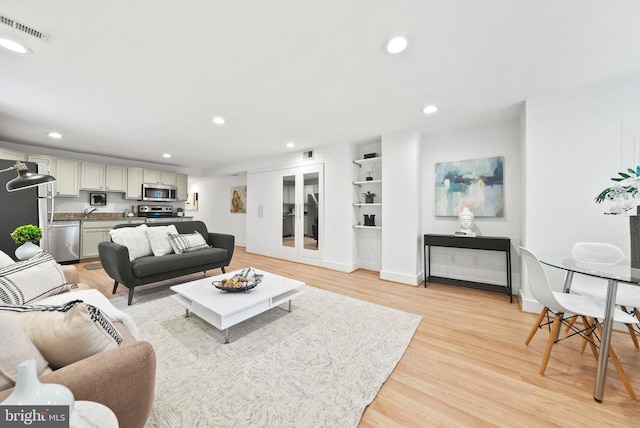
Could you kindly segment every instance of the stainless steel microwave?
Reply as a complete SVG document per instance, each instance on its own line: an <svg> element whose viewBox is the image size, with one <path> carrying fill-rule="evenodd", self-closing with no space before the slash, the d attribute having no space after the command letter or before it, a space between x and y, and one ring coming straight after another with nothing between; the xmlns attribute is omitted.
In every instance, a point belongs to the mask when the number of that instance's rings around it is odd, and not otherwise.
<svg viewBox="0 0 640 428"><path fill-rule="evenodd" d="M142 184L142 201L163 201L165 202L176 201L176 186L153 184Z"/></svg>

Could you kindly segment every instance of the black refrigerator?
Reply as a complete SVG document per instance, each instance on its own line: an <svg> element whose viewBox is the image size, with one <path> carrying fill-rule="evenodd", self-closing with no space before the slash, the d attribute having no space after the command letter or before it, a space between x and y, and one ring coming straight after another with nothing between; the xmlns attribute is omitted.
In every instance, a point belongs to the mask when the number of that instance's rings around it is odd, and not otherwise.
<svg viewBox="0 0 640 428"><path fill-rule="evenodd" d="M38 188L35 187L9 192L6 189L7 182L17 177L17 171L7 171L0 174L0 249L11 257L15 259L15 249L19 246L13 242L10 234L16 227L27 224L37 225L42 227L39 223L39 211ZM0 160L0 170L15 165L16 161L8 160ZM32 162L23 162L30 171L37 171L37 164Z"/></svg>

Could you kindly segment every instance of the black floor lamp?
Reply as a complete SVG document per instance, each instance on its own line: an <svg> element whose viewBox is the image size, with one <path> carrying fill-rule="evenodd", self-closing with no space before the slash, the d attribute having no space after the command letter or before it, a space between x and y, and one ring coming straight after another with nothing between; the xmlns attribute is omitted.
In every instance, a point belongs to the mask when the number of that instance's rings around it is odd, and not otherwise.
<svg viewBox="0 0 640 428"><path fill-rule="evenodd" d="M19 171L17 177L6 183L6 190L10 192L24 189L56 181L56 178L50 175L40 174L32 172L28 169L24 163L17 161L14 166L1 170L0 173L15 170Z"/></svg>

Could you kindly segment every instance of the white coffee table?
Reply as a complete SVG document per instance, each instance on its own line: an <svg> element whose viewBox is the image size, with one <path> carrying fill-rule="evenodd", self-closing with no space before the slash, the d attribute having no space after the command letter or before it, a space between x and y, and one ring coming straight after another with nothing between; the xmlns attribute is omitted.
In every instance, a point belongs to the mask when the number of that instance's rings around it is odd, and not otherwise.
<svg viewBox="0 0 640 428"><path fill-rule="evenodd" d="M288 303L288 309L291 313L291 299L300 295L304 292L304 282L263 271L255 270L259 274L265 275L259 284L248 292L224 292L214 287L211 282L231 277L242 271L238 270L221 275L199 279L170 287L177 294L172 297L186 308L186 316L192 313L224 332L224 343L229 343L229 328L234 325L253 317L283 303Z"/></svg>

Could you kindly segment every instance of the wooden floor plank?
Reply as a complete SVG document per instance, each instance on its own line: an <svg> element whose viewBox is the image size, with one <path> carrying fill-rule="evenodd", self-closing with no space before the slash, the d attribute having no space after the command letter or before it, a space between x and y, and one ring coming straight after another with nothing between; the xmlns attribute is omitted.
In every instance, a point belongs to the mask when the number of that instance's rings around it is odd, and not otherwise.
<svg viewBox="0 0 640 428"><path fill-rule="evenodd" d="M237 247L229 271L250 266L301 280L311 286L420 315L423 319L402 359L363 416L359 427L494 426L623 426L640 419L640 403L630 400L613 366L609 367L603 403L597 403L592 397L596 363L589 350L579 355L579 338L568 339L555 345L546 374L541 376L538 371L549 330L539 330L528 347L523 343L537 315L520 311L517 303L509 304L507 295L500 293L440 284L416 287L380 280L377 272L361 270L349 274L317 267L246 253L245 248ZM640 351L636 349L626 332L614 331L612 342L636 393L640 393ZM112 280L101 270L85 270L82 263L77 265L81 280L111 297ZM201 277L196 274L149 286L165 285ZM127 295L127 287L119 286L116 295ZM206 274L219 275L219 269Z"/></svg>

